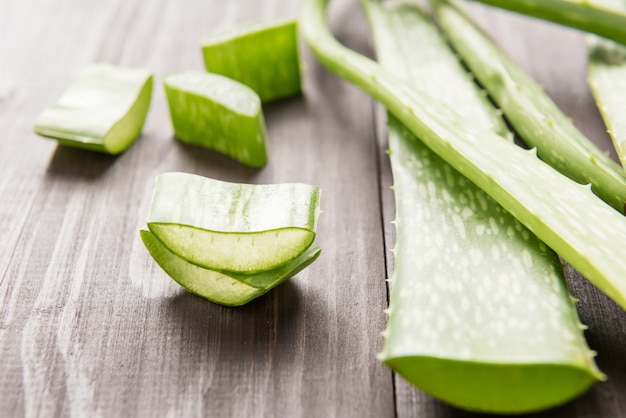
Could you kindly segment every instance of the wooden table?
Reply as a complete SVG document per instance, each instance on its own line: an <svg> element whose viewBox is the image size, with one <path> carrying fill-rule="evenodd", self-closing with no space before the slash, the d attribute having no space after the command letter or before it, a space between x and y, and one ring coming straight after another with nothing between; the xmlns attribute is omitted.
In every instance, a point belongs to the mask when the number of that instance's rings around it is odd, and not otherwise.
<svg viewBox="0 0 626 418"><path fill-rule="evenodd" d="M248 169L216 153L180 143L173 138L161 83L162 75L172 71L203 68L199 44L205 35L250 19L298 15L301 3L291 0L246 1L191 0L1 0L0 15L0 417L158 417L162 416L311 417L473 417L434 400L398 379L374 357L382 345L387 289L385 280L392 265L387 251L393 244L391 179L380 109L367 96L319 66L302 46L306 67L304 96L265 106L271 160L263 170ZM324 189L318 239L324 254L315 264L269 294L239 309L220 307L185 292L157 267L142 245L138 232L145 219L155 176L166 171L184 171L230 181L261 183L297 181L312 183ZM42 109L52 103L87 64L101 62L153 69L157 81L151 109L140 140L122 156L112 157L63 147L32 134L33 121ZM507 49L533 74L578 126L607 150L610 143L585 82L584 43L581 33L476 5L474 10ZM590 346L599 352L597 362L609 379L567 406L535 416L548 417L626 417L626 314L573 271L568 272L572 292L581 299L578 308ZM337 1L330 10L338 38L361 52L370 53L367 27L355 1Z"/></svg>

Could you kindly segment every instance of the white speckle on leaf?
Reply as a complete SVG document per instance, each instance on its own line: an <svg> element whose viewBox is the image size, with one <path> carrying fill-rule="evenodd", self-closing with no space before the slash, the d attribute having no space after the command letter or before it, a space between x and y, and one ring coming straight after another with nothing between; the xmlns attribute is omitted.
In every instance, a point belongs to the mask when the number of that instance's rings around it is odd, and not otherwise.
<svg viewBox="0 0 626 418"><path fill-rule="evenodd" d="M524 249L522 253L522 257L525 265L528 267L532 267L533 263L532 257L530 253L527 249Z"/></svg>
<svg viewBox="0 0 626 418"><path fill-rule="evenodd" d="M460 234L461 239L465 240L467 238L465 229L465 225L462 220L460 216L458 214L454 214L453 217L453 223L458 232L459 236Z"/></svg>
<svg viewBox="0 0 626 418"><path fill-rule="evenodd" d="M476 248L472 248L469 250L472 261L474 265L478 265L482 262L483 256L483 252L480 250Z"/></svg>

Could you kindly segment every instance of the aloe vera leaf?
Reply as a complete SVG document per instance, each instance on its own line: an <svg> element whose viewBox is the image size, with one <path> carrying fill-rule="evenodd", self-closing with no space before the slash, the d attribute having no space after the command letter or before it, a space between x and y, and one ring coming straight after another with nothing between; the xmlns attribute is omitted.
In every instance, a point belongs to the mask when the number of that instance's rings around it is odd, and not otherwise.
<svg viewBox="0 0 626 418"><path fill-rule="evenodd" d="M320 191L317 187L300 183L257 185L224 182L186 173L164 173L157 177L147 222L149 230L171 251L192 264L213 270L251 274L276 268L287 263L302 254L314 241L319 208Z"/></svg>
<svg viewBox="0 0 626 418"><path fill-rule="evenodd" d="M319 257L321 250L318 246L314 244L298 257L286 264L276 269L249 276L233 273L225 273L209 270L192 264L177 256L166 247L149 230L143 229L140 232L142 240L150 254L163 270L174 280L190 292L218 304L229 306L240 306L264 294L282 282L294 276L312 263Z"/></svg>
<svg viewBox="0 0 626 418"><path fill-rule="evenodd" d="M397 204L395 266L384 346L379 358L408 381L427 393L458 407L474 411L497 413L524 413L559 405L579 395L603 377L593 362L594 353L589 350L582 335L578 319L563 279L563 269L554 253L503 209L494 210L494 201L458 174L415 138L391 138L405 136L406 129L392 117L388 125Z"/></svg>
<svg viewBox="0 0 626 418"><path fill-rule="evenodd" d="M432 0L433 11L439 23L452 45L492 98L501 108L508 120L519 135L529 146L536 148L540 158L562 173L580 183L592 185L592 190L601 198L620 212L625 211L626 195L626 177L622 168L580 132L533 79L475 25L472 21L455 3L442 0Z"/></svg>
<svg viewBox="0 0 626 418"><path fill-rule="evenodd" d="M624 116L626 112L626 47L607 41L596 38L589 40L588 75L589 84L614 146L622 166L626 169L626 120Z"/></svg>
<svg viewBox="0 0 626 418"><path fill-rule="evenodd" d="M415 4L405 1L390 1L381 5L378 1L361 0L367 11L372 28L380 27L387 30L376 30L376 43L385 46L376 50L380 61L392 60L396 57L403 57L403 65L394 68L394 74L405 79L409 78L412 85L438 98L449 106L454 106L457 111L478 124L512 140L512 135L503 120L500 111L495 109L486 95L473 81L473 76L464 69L434 26Z"/></svg>
<svg viewBox="0 0 626 418"><path fill-rule="evenodd" d="M483 412L517 413L537 410L560 404L578 395L602 376L595 366L566 286L562 267L557 255L486 194L434 154L390 114L388 131L396 204L396 233L395 264L384 348L378 357L410 382L427 392L458 407ZM378 59L382 66L413 85L426 85L434 95L439 84L443 92L450 88L449 82L464 73L441 37L414 3L362 0L373 34ZM491 105L474 96L460 96L456 104L464 109Z"/></svg>
<svg viewBox="0 0 626 418"><path fill-rule="evenodd" d="M588 36L588 82L606 126L622 166L626 169L626 120L624 116L626 112L626 46L621 45L595 36ZM626 10L626 2L619 0L605 1L601 2L616 9ZM596 0L595 3L601 3Z"/></svg>
<svg viewBox="0 0 626 418"><path fill-rule="evenodd" d="M261 104L258 95L248 87L238 82L222 76L204 72L188 71L165 76L164 84L172 122L176 137L182 141L216 150L252 167L262 167L267 163L266 136L265 126Z"/></svg>
<svg viewBox="0 0 626 418"><path fill-rule="evenodd" d="M556 23L599 35L626 45L626 12L606 7L596 1L584 0L474 0L485 4L546 20Z"/></svg>
<svg viewBox="0 0 626 418"><path fill-rule="evenodd" d="M622 307L626 309L626 258L615 248L620 248L626 233L626 218L596 198L587 186L580 185L565 177L537 158L533 150L524 150L487 129L480 128L434 98L408 85L369 59L341 45L332 35L325 18L325 7L328 0L306 0L299 25L304 37L319 61L337 74L352 82L379 101L434 152L487 193L537 236Z"/></svg>
<svg viewBox="0 0 626 418"><path fill-rule="evenodd" d="M207 71L223 75L247 85L258 93L263 102L267 102L296 95L301 92L301 81L297 37L297 21L285 19L254 22L215 34L204 41L202 45L202 50L205 64Z"/></svg>
<svg viewBox="0 0 626 418"><path fill-rule="evenodd" d="M149 108L152 91L152 75L147 70L121 68L103 64L89 66L59 99L56 104L44 110L38 117L34 126L34 132L40 135L55 139L63 145L117 155L127 149L140 134Z"/></svg>

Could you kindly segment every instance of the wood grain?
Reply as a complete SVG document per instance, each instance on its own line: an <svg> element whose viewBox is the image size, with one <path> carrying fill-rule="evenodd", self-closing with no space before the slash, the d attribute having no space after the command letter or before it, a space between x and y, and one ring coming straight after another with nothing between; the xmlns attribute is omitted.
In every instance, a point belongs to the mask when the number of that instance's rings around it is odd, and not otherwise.
<svg viewBox="0 0 626 418"><path fill-rule="evenodd" d="M265 169L252 171L219 154L174 141L160 83L163 74L182 69L202 69L199 41L210 32L255 18L298 15L300 4L294 2L142 1L109 2L57 0L39 4L15 1L3 2L1 13L10 24L0 28L2 62L11 64L0 69L1 126L6 138L0 143L1 178L0 311L0 416L370 416L393 416L392 374L374 358L381 344L386 294L376 146L371 120L371 100L318 66L307 55L306 95L265 107L271 162ZM243 308L221 308L184 292L152 262L139 239L138 230L145 218L155 175L167 171L185 171L232 181L263 183L301 181L319 185L323 192L318 241L324 250L319 261L290 282ZM61 147L31 134L32 122L40 110L52 103L83 67L93 61L149 68L156 72L157 86L143 135L130 150L116 158Z"/></svg>
<svg viewBox="0 0 626 418"><path fill-rule="evenodd" d="M436 401L404 383L374 358L381 347L387 292L385 280L393 265L386 249L393 247L393 199L382 112L368 97L316 64L303 45L305 95L265 106L271 162L261 170L250 169L212 151L183 144L174 140L161 84L162 76L173 71L203 68L198 44L209 33L252 19L298 15L301 1L141 0L3 0L0 7L0 329L0 417L228 416L241 417L451 417L472 416ZM322 258L292 280L243 308L222 308L185 292L163 273L144 250L137 231L145 220L155 175L168 171L184 171L229 181L260 183L302 181L322 187L322 209L317 240L323 249ZM89 63L100 62L153 69L156 76L153 102L142 136L124 155L113 157L62 147L32 134L32 124L40 110L51 104ZM510 52L528 69L583 130L608 150L610 144L584 81L583 38L574 32L482 7L473 8ZM568 275L572 290L581 300L579 310L591 346L599 352L598 364L610 378L576 401L540 417L626 417L626 314L571 270ZM366 24L354 0L334 0L330 11L337 36L351 48L370 54Z"/></svg>

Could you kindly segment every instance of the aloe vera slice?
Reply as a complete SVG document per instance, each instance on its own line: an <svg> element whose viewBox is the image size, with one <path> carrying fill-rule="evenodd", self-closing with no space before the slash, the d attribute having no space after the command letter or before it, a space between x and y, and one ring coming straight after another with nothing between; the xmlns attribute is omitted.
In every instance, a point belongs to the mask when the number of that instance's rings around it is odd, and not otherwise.
<svg viewBox="0 0 626 418"><path fill-rule="evenodd" d="M165 76L164 84L176 137L184 142L213 149L228 155L245 164L255 167L263 167L267 161L265 125L260 101L258 95L245 85L220 75L203 72L188 71Z"/></svg>
<svg viewBox="0 0 626 418"><path fill-rule="evenodd" d="M297 37L297 22L293 20L269 20L249 23L214 35L205 40L202 45L202 50L207 71L229 77L249 86L258 93L262 101L266 102L299 94L301 90L301 81Z"/></svg>
<svg viewBox="0 0 626 418"><path fill-rule="evenodd" d="M147 70L121 68L103 64L87 67L75 82L60 98L55 105L43 111L36 120L34 130L37 134L55 139L63 145L117 155L127 149L140 134L149 108L152 91L152 75Z"/></svg>
<svg viewBox="0 0 626 418"><path fill-rule="evenodd" d="M223 273L199 267L184 260L176 255L168 249L149 230L143 229L139 232L143 241L150 254L163 270L174 280L190 292L218 304L229 306L240 306L264 294L282 282L294 276L312 263L319 257L321 250L317 245L313 244L302 254L281 267L254 275L245 275L234 273Z"/></svg>
<svg viewBox="0 0 626 418"><path fill-rule="evenodd" d="M474 0L487 4L519 13L543 19L596 34L626 45L626 12L607 7L596 0L478 0Z"/></svg>
<svg viewBox="0 0 626 418"><path fill-rule="evenodd" d="M320 62L336 73L354 83L385 105L411 132L422 140L430 149L492 197L531 231L621 306L626 309L626 259L617 251L607 250L621 247L626 231L626 218L599 200L587 186L582 186L563 176L538 159L535 152L524 150L490 131L474 124L426 93L408 85L371 60L339 44L330 32L325 17L326 0L306 0L299 25L307 42Z"/></svg>
<svg viewBox="0 0 626 418"><path fill-rule="evenodd" d="M465 13L452 2L441 0L432 0L433 10L441 27L453 46L496 103L501 107L505 115L518 134L528 145L537 149L539 157L559 171L580 183L592 185L592 190L601 198L620 212L625 211L626 195L626 177L622 168L581 133L531 77L477 27Z"/></svg>
<svg viewBox="0 0 626 418"><path fill-rule="evenodd" d="M295 183L260 185L230 183L185 173L163 173L157 178L147 223L149 230L171 251L192 264L213 270L250 274L273 269L287 263L302 254L314 241L319 208L320 189L307 184Z"/></svg>
<svg viewBox="0 0 626 418"><path fill-rule="evenodd" d="M626 168L626 119L623 115L626 115L626 46L622 45L594 36L588 36L588 81L605 124L611 137L622 167ZM626 1L618 0L605 1L601 2L616 9L626 10ZM600 3L599 0L595 0L595 3Z"/></svg>
<svg viewBox="0 0 626 418"><path fill-rule="evenodd" d="M426 147L393 116L389 115L388 132L396 205L396 234L395 263L384 348L378 357L410 382L426 392L461 408L485 412L518 413L537 410L562 403L578 395L602 376L596 368L565 284L562 266L557 256L491 198ZM370 22L379 61L383 66L412 85L425 86L435 95L439 86L446 100L446 91L465 84L464 72L443 40L415 4L404 1L381 3L377 0L362 0ZM460 95L455 104L459 109L485 108L486 115L495 110L477 95ZM494 124L474 116L472 120L492 129Z"/></svg>

